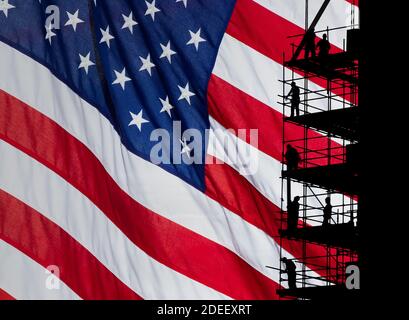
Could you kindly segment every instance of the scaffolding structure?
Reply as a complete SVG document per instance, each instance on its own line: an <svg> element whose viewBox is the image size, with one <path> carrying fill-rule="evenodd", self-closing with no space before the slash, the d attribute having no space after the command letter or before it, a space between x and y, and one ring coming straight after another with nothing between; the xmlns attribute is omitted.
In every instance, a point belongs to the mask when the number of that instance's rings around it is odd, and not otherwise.
<svg viewBox="0 0 409 320"><path fill-rule="evenodd" d="M315 26L330 1L326 0L310 26L308 22L308 1L306 1L306 30L304 34L288 37L299 40L297 45L292 43L292 54L290 59L283 54L282 93L280 103L283 109L283 165L282 170L280 248L284 241L296 241L302 244L302 251L292 259L296 264L296 288L288 289L288 276L284 264L280 264L280 284L283 289L277 290L280 296L301 299L333 299L339 296L350 297L357 294L356 290L347 290L345 285L347 275L346 270L349 265L359 265L359 196L360 192L359 131L358 81L359 77L359 48L356 40L359 33L359 26L352 17L350 25L317 31L316 34L325 33L329 40L334 30L344 30L347 35L347 43L341 51L332 50L326 57L300 57L305 43L306 34ZM300 197L298 227L290 229L287 225L287 206L296 196ZM289 144L297 150L301 160L297 168L290 170L286 168L284 158L285 149ZM300 90L300 115L291 115L291 102L287 97L292 83L296 83ZM323 213L328 197L332 207L330 222L323 224ZM280 259L286 257L284 250L280 249Z"/></svg>

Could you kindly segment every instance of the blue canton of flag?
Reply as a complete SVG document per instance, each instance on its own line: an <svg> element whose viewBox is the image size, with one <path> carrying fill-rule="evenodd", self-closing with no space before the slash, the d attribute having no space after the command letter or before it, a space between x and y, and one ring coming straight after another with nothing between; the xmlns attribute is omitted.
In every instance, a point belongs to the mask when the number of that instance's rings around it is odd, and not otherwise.
<svg viewBox="0 0 409 320"><path fill-rule="evenodd" d="M98 109L111 123L120 136L124 145L132 152L149 161L152 147L158 142L150 140L152 131L159 128L165 129L172 135L174 121L180 121L182 132L187 129L198 129L202 134L202 164L175 164L170 153L170 164L159 165L199 189L204 190L204 166L206 151L205 130L209 128L209 120L207 108L207 86L220 44L236 0L114 0L77 0L73 1L53 0L15 0L13 9L14 14L0 21L0 39L48 67L54 75L67 84L80 96ZM57 6L61 16L60 29L46 21L53 9L49 6ZM171 141L171 148L180 148L182 154L186 149L186 141Z"/></svg>

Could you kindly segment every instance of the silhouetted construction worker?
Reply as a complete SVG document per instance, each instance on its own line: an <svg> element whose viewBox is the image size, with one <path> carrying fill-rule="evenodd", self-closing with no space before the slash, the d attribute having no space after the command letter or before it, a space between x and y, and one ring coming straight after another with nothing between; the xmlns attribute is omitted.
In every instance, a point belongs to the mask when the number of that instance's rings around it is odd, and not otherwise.
<svg viewBox="0 0 409 320"><path fill-rule="evenodd" d="M287 216L288 214L287 221L287 230L289 231L293 231L297 228L299 215L299 209L300 205L299 203L300 197L296 196L293 201L290 201L287 206Z"/></svg>
<svg viewBox="0 0 409 320"><path fill-rule="evenodd" d="M288 283L289 289L296 289L296 266L294 262L285 257L280 260L285 264L286 269L283 271L288 274L287 275L288 279Z"/></svg>
<svg viewBox="0 0 409 320"><path fill-rule="evenodd" d="M327 40L327 36L328 35L324 34L322 39L317 43L317 47L319 50L318 57L321 59L326 58L329 54L330 49L331 47L329 41Z"/></svg>
<svg viewBox="0 0 409 320"><path fill-rule="evenodd" d="M296 115L299 116L300 112L299 108L300 102L300 89L296 84L294 81L291 84L291 89L286 98L287 100L291 95L291 117L294 117L294 111L296 111Z"/></svg>
<svg viewBox="0 0 409 320"><path fill-rule="evenodd" d="M287 170L294 170L298 169L299 161L300 163L300 158L299 154L296 149L289 144L287 144L287 150L285 154L285 157L287 166Z"/></svg>
<svg viewBox="0 0 409 320"><path fill-rule="evenodd" d="M323 224L322 224L324 227L329 226L332 212L332 206L330 201L330 197L328 197L325 199L326 205L323 210Z"/></svg>
<svg viewBox="0 0 409 320"><path fill-rule="evenodd" d="M315 37L316 39L315 30L314 28L306 32L305 39L305 59L308 59L311 52L311 57L315 58L316 56Z"/></svg>

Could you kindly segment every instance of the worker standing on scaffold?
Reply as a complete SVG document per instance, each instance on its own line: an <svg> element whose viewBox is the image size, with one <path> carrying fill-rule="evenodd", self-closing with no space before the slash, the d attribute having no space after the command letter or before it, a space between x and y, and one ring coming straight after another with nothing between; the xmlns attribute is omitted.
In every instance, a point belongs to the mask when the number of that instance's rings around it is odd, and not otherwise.
<svg viewBox="0 0 409 320"><path fill-rule="evenodd" d="M323 227L327 227L330 225L330 221L332 212L332 207L330 199L330 197L326 197L325 201L326 203L326 205L323 210Z"/></svg>
<svg viewBox="0 0 409 320"><path fill-rule="evenodd" d="M284 257L280 260L285 264L285 268L284 272L287 273L289 290L290 289L296 289L296 266L294 262L290 260L285 257Z"/></svg>
<svg viewBox="0 0 409 320"><path fill-rule="evenodd" d="M313 28L305 33L305 59L309 59L310 53L312 58L315 58L316 56L315 37L316 39L315 29Z"/></svg>
<svg viewBox="0 0 409 320"><path fill-rule="evenodd" d="M301 115L300 114L299 106L300 104L300 89L293 80L291 84L291 89L286 98L287 100L291 95L291 116L289 117L294 117L294 110L297 116Z"/></svg>
<svg viewBox="0 0 409 320"><path fill-rule="evenodd" d="M299 214L299 209L300 205L299 203L300 197L296 196L293 201L290 201L287 206L287 230L291 232L297 229Z"/></svg>
<svg viewBox="0 0 409 320"><path fill-rule="evenodd" d="M317 47L319 50L318 55L319 59L323 60L324 59L327 57L328 57L330 50L331 47L329 41L327 40L327 36L328 35L324 34L322 39L317 43Z"/></svg>
<svg viewBox="0 0 409 320"><path fill-rule="evenodd" d="M297 150L290 144L287 144L287 150L285 154L285 158L288 172L289 171L298 169L299 163L301 159L299 154Z"/></svg>

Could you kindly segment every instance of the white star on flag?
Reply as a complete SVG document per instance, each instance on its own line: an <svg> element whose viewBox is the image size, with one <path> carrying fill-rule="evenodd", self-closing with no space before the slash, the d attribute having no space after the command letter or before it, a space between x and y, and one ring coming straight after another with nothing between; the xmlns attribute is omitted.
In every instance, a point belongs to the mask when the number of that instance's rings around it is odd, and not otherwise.
<svg viewBox="0 0 409 320"><path fill-rule="evenodd" d="M183 3L186 9L187 5L187 1L189 0L176 0L176 2L183 2Z"/></svg>
<svg viewBox="0 0 409 320"><path fill-rule="evenodd" d="M190 98L196 95L194 93L190 91L189 87L189 83L188 82L184 88L178 85L179 91L180 89L181 94L178 100L180 100L185 99L191 106L191 103Z"/></svg>
<svg viewBox="0 0 409 320"><path fill-rule="evenodd" d="M187 144L186 138L183 138L183 142L181 139L179 139L182 145L182 146L181 154L185 154L189 157L187 158L191 158L190 153L192 150Z"/></svg>
<svg viewBox="0 0 409 320"><path fill-rule="evenodd" d="M141 56L139 57L142 62L142 65L139 71L144 71L144 70L148 71L148 72L151 77L152 73L152 68L155 67L155 64L152 63L150 59L150 54L147 54L149 55L145 58L144 58Z"/></svg>
<svg viewBox="0 0 409 320"><path fill-rule="evenodd" d="M90 60L90 52L85 56L81 56L83 55L79 54L81 62L78 68L79 69L84 68L84 69L87 75L88 73L89 67L95 65L95 63Z"/></svg>
<svg viewBox="0 0 409 320"><path fill-rule="evenodd" d="M146 5L147 5L147 9L145 13L145 17L147 15L151 15L153 22L155 19L155 15L156 13L162 11L155 6L156 2L156 0L153 0L152 3L150 3L147 1L145 1Z"/></svg>
<svg viewBox="0 0 409 320"><path fill-rule="evenodd" d="M123 20L124 18L124 23L122 27L122 29L128 28L132 35L133 33L133 27L138 24L133 18L133 14L134 13L130 12L129 16L122 14Z"/></svg>
<svg viewBox="0 0 409 320"><path fill-rule="evenodd" d="M52 31L53 28L51 23L47 26L45 26L46 30L46 34L45 39L49 41L50 45L52 41L52 37L57 35Z"/></svg>
<svg viewBox="0 0 409 320"><path fill-rule="evenodd" d="M15 8L15 6L14 6L10 4L9 5L9 0L0 0L0 11L2 11L7 18L8 16L8 10Z"/></svg>
<svg viewBox="0 0 409 320"><path fill-rule="evenodd" d="M170 104L168 95L164 100L160 98L159 98L161 102L163 107L162 108L160 112L160 113L167 112L170 118L171 116L172 118L171 114L171 109L175 108Z"/></svg>
<svg viewBox="0 0 409 320"><path fill-rule="evenodd" d="M119 72L115 70L114 70L116 77L115 81L111 84L120 84L123 90L125 89L125 85L127 81L131 81L131 79L130 78L126 76L126 72L125 68L121 71L123 72Z"/></svg>
<svg viewBox="0 0 409 320"><path fill-rule="evenodd" d="M102 39L101 37L100 43L106 43L109 48L110 46L110 42L113 38L114 40L114 35L113 37L110 33L110 29L108 25L106 29L107 30L104 30L100 28L100 30L102 34Z"/></svg>
<svg viewBox="0 0 409 320"><path fill-rule="evenodd" d="M137 115L131 112L130 111L131 118L132 116L132 121L130 122L128 126L136 125L138 127L139 131L141 131L143 122L144 123L149 123L149 121L143 118L143 111L141 110Z"/></svg>
<svg viewBox="0 0 409 320"><path fill-rule="evenodd" d="M78 17L79 11L78 9L74 14L69 13L67 10L68 20L65 25L66 26L72 25L74 31L76 31L77 24L85 22Z"/></svg>
<svg viewBox="0 0 409 320"><path fill-rule="evenodd" d="M170 46L170 42L169 40L166 46L165 46L161 44L160 45L162 49L162 53L160 57L161 58L167 58L170 64L171 62L171 56L176 54L176 52L171 49Z"/></svg>
<svg viewBox="0 0 409 320"><path fill-rule="evenodd" d="M203 42L207 41L206 40L202 38L200 34L201 34L201 29L200 27L196 33L195 33L190 30L189 31L191 38L187 43L187 45L189 45L193 44L195 47L198 52L199 44L199 43Z"/></svg>

